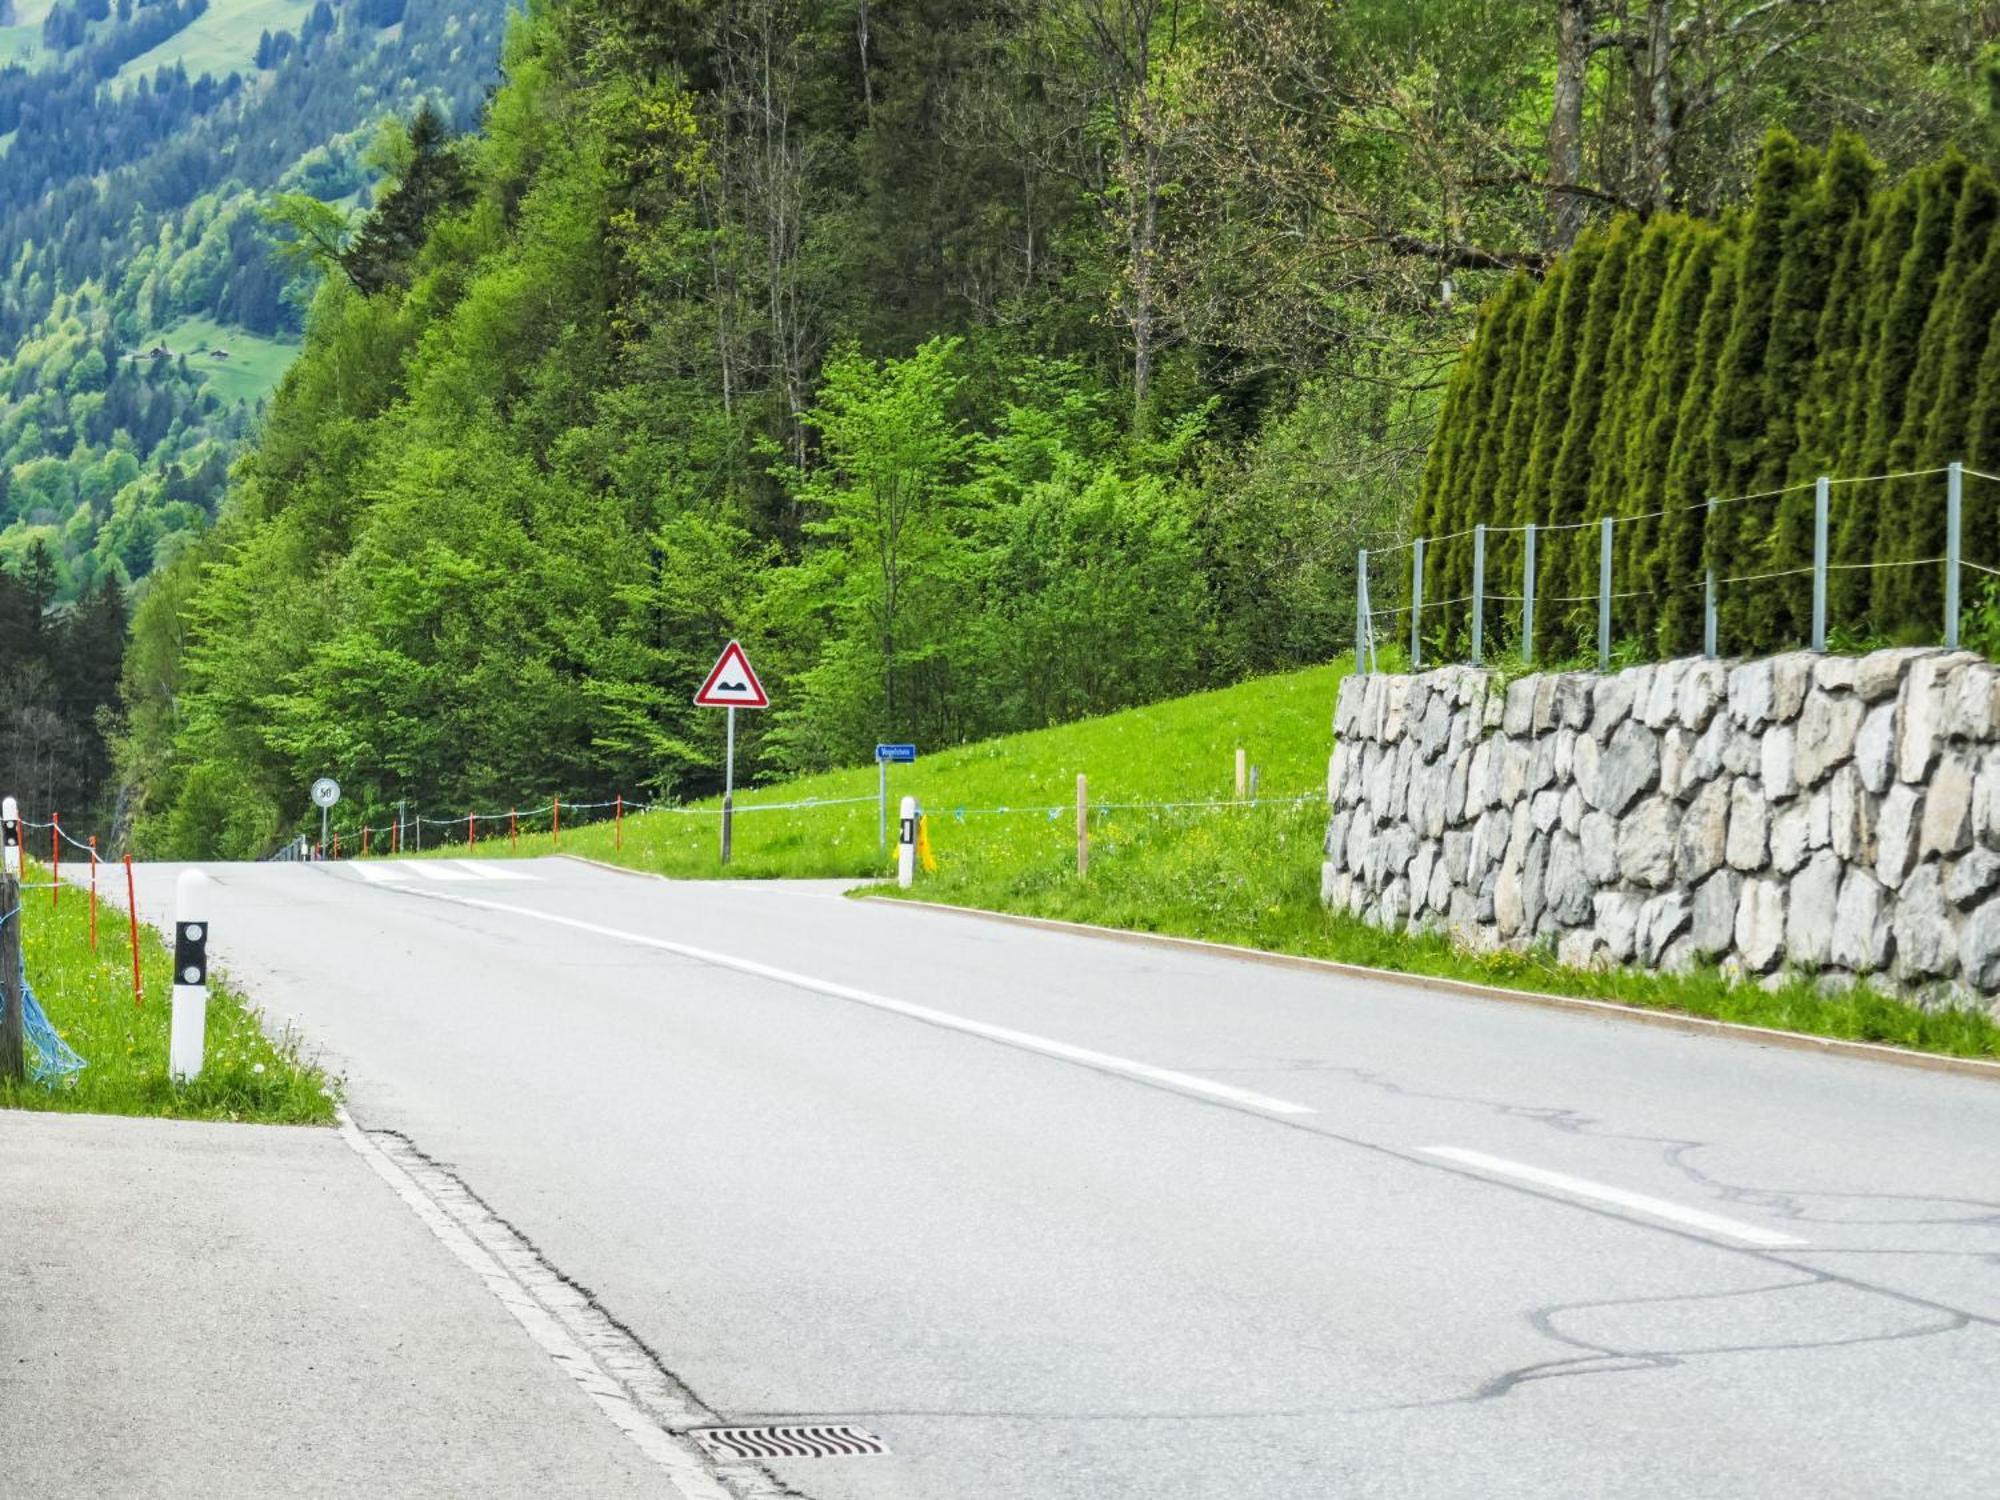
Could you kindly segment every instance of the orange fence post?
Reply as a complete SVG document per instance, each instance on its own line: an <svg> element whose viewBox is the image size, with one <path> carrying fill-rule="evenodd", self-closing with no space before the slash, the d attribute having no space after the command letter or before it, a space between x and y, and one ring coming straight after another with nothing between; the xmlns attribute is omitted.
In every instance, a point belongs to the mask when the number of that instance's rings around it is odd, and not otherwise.
<svg viewBox="0 0 2000 1500"><path fill-rule="evenodd" d="M468 831L468 850L476 849L476 830L475 815L469 811L467 819Z"/></svg>
<svg viewBox="0 0 2000 1500"><path fill-rule="evenodd" d="M369 852L372 829L368 827L364 826L362 833L362 843L361 854L365 857Z"/></svg>
<svg viewBox="0 0 2000 1500"><path fill-rule="evenodd" d="M513 850L518 851L517 811L510 808L509 817L509 824L510 846Z"/></svg>
<svg viewBox="0 0 2000 1500"><path fill-rule="evenodd" d="M614 829L614 847L622 850L622 794L618 794L615 798Z"/></svg>
<svg viewBox="0 0 2000 1500"><path fill-rule="evenodd" d="M340 833L336 828L332 833L332 858L337 860L340 856Z"/></svg>
<svg viewBox="0 0 2000 1500"><path fill-rule="evenodd" d="M91 860L90 879L89 940L93 951L97 950L97 890L98 862L96 835L89 838Z"/></svg>
<svg viewBox="0 0 2000 1500"><path fill-rule="evenodd" d="M134 1001L136 1008L143 1005L138 927L136 908L136 896L131 857L129 853L123 857L128 889L128 910Z"/></svg>
<svg viewBox="0 0 2000 1500"><path fill-rule="evenodd" d="M51 895L52 907L58 904L61 885L60 872L61 830L59 812L51 812L51 839L52 873Z"/></svg>
<svg viewBox="0 0 2000 1500"><path fill-rule="evenodd" d="M559 846L560 818L560 799L558 795L553 798L552 805L552 847Z"/></svg>

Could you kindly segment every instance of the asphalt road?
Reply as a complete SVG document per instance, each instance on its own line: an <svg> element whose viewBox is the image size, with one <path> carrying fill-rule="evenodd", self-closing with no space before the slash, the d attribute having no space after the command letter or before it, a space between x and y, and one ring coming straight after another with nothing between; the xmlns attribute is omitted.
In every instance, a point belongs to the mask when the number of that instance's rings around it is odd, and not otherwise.
<svg viewBox="0 0 2000 1500"><path fill-rule="evenodd" d="M852 1422L881 1435L890 1455L781 1461L774 1472L800 1496L944 1500L1513 1495L1987 1496L2000 1475L2000 1087L1976 1080L908 909L809 884L674 884L549 859L516 865L214 867L213 949L228 972L347 1075L351 1114L369 1132L395 1132L446 1168L631 1332L722 1421ZM141 906L164 917L175 869L141 869Z"/></svg>

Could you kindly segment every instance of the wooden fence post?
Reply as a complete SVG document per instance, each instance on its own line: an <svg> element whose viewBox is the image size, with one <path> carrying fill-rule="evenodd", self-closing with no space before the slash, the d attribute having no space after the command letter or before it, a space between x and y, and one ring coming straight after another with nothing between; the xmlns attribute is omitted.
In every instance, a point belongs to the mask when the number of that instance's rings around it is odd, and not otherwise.
<svg viewBox="0 0 2000 1500"><path fill-rule="evenodd" d="M0 1080L19 1080L25 1076L21 933L21 886L18 877L10 872L0 876L0 913L6 914L0 922Z"/></svg>
<svg viewBox="0 0 2000 1500"><path fill-rule="evenodd" d="M1076 821L1077 845L1077 872L1079 877L1087 876L1088 865L1088 808L1086 775L1078 772L1077 781Z"/></svg>

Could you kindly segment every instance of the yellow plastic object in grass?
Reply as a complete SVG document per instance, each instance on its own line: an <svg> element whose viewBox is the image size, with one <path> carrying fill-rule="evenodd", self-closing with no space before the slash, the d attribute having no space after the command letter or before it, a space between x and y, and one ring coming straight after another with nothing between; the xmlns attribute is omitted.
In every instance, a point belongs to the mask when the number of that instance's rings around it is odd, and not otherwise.
<svg viewBox="0 0 2000 1500"><path fill-rule="evenodd" d="M917 858L920 867L925 874L935 874L938 866L928 835L928 814L920 814L918 819L917 842Z"/></svg>

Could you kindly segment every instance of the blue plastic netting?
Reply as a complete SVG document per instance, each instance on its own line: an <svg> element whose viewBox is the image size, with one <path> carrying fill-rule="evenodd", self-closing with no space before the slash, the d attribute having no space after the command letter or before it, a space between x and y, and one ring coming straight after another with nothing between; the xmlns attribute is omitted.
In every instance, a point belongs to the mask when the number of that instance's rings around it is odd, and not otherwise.
<svg viewBox="0 0 2000 1500"><path fill-rule="evenodd" d="M55 1031L24 976L22 986L23 1014L25 1036L37 1058L30 1066L31 1076L38 1082L52 1084L71 1077L86 1066L86 1062Z"/></svg>

